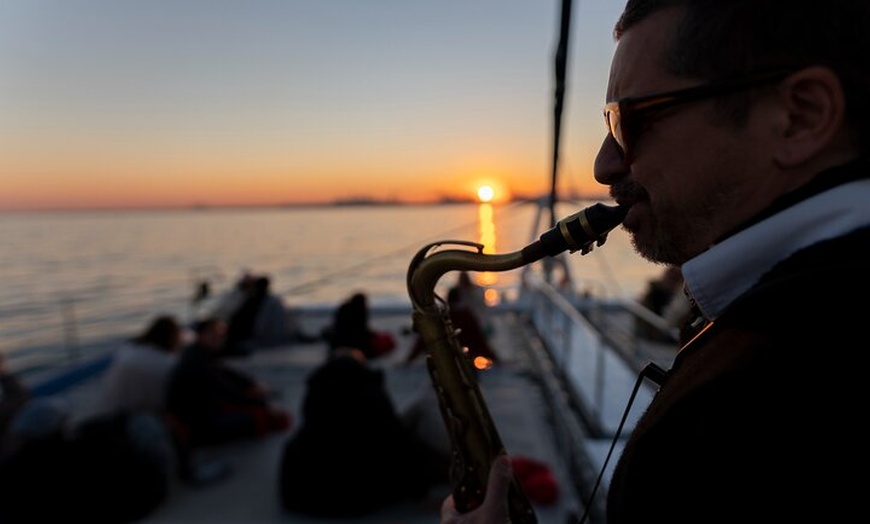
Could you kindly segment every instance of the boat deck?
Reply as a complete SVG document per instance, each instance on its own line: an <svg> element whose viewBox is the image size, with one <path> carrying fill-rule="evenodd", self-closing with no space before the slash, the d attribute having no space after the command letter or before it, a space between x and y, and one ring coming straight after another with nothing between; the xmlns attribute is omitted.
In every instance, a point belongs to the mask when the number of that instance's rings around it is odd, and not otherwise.
<svg viewBox="0 0 870 524"><path fill-rule="evenodd" d="M278 495L278 470L283 444L293 432L293 427L286 432L260 439L216 447L205 451L208 457L229 461L233 472L227 477L207 486L195 487L179 483L173 485L169 499L141 523L186 523L207 522L217 524L289 522L325 524L347 522L396 524L400 523L437 522L441 503L450 490L449 485L433 488L425 500L393 507L367 517L349 520L313 518L283 511ZM543 462L551 468L559 483L560 499L552 505L535 507L539 522L543 524L563 524L577 519L582 510L565 465L559 457L548 417L544 398L535 373L524 326L508 313L494 315L493 346L502 358L502 363L481 374L480 386L505 447L514 456L523 456ZM316 342L308 344L296 344L260 351L250 356L229 361L260 379L275 393L275 401L293 414L297 426L307 375L326 358L326 343ZM386 384L399 410L424 388L430 388L428 374L422 358L406 366L403 362L416 336L410 331L410 312L373 315L372 326L393 332L398 344L395 352L372 364L385 370ZM91 403L89 396L95 394L95 384L86 384L69 393L69 403L80 412ZM316 333L328 320L327 314L304 317L303 324L307 332Z"/></svg>

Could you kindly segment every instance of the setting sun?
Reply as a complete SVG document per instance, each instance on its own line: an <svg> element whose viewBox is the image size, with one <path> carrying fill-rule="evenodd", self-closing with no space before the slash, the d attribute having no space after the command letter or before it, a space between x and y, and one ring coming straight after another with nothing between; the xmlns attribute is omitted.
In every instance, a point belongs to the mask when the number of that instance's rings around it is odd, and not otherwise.
<svg viewBox="0 0 870 524"><path fill-rule="evenodd" d="M478 188L477 193L478 199L482 202L486 203L492 201L495 195L494 189L488 185L483 185Z"/></svg>

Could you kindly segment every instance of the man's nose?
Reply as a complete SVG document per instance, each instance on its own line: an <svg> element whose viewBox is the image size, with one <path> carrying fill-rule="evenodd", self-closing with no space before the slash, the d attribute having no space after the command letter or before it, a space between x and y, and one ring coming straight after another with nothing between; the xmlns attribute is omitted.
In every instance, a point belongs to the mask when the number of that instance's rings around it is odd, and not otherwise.
<svg viewBox="0 0 870 524"><path fill-rule="evenodd" d="M594 167L594 177L597 182L606 185L611 185L628 172L627 162L621 148L612 135L608 133L603 141L595 160Z"/></svg>

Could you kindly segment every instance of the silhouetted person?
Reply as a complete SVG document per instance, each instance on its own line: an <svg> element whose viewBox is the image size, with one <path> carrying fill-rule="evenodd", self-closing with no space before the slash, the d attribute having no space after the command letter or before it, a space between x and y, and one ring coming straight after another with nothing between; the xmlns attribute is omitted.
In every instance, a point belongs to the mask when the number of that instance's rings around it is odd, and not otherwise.
<svg viewBox="0 0 870 524"><path fill-rule="evenodd" d="M489 343L489 339L482 326L478 317L467 303L461 300L462 293L459 288L453 287L448 292L448 300L449 314L453 327L457 332L457 339L461 347L466 349L470 363L478 370L488 368L499 360L495 352ZM418 337L405 362L411 362L424 353L426 349L421 337Z"/></svg>
<svg viewBox="0 0 870 524"><path fill-rule="evenodd" d="M3 524L75 521L106 524L134 522L148 515L164 501L168 495L174 460L170 438L160 418L151 412L122 412L105 414L87 419L74 427L69 424L69 409L48 396L30 400L10 424L10 444L0 462L0 491L4 500L0 506L0 520Z"/></svg>
<svg viewBox="0 0 870 524"><path fill-rule="evenodd" d="M165 408L165 395L169 376L177 361L179 350L182 344L182 328L174 316L162 315L155 318L143 332L115 351L110 364L104 376L97 409L101 413L112 413L122 411L149 411L162 415Z"/></svg>
<svg viewBox="0 0 870 524"><path fill-rule="evenodd" d="M489 335L494 331L489 313L489 307L486 302L485 292L484 288L474 283L468 271L461 271L458 276L456 282L450 290L455 290L454 303L464 305L467 309L477 316L478 322L485 333Z"/></svg>
<svg viewBox="0 0 870 524"><path fill-rule="evenodd" d="M255 328L258 315L269 291L269 279L265 277L256 277L250 287L245 288L245 294L239 306L231 315L228 322L228 330L226 338L226 345L224 351L225 355L248 355L256 348L257 344L255 334Z"/></svg>
<svg viewBox="0 0 870 524"><path fill-rule="evenodd" d="M386 390L382 372L369 367L365 358L358 349L340 348L331 352L327 362L314 370L308 378L303 405L303 423L285 444L281 461L279 488L283 507L290 511L326 517L358 517L404 500L414 500L423 497L431 485L445 480L447 464L440 465L434 471L425 447L403 425Z"/></svg>
<svg viewBox="0 0 870 524"><path fill-rule="evenodd" d="M249 376L229 366L220 358L226 335L226 323L220 319L210 318L196 323L196 341L184 350L168 382L167 399L167 409L178 438L182 478L192 475L191 452L200 447L263 436L272 432L285 430L291 426L291 418L289 413L271 406L264 386Z"/></svg>
<svg viewBox="0 0 870 524"><path fill-rule="evenodd" d="M859 421L866 408L867 307L853 305L870 291L870 107L870 2L859 0L628 0L612 32L615 39L603 118L607 128L593 167L594 177L628 213L622 224L637 254L654 263L681 267L692 318L681 335L681 348L669 369L655 373L656 391L626 438L606 484L606 514L594 519L611 524L659 523L676 524L754 522L848 522L865 512L865 483L856 480L866 467L868 432ZM460 513L451 496L442 506L441 524L506 523L510 464L502 458L492 465L485 501L473 511Z"/></svg>
<svg viewBox="0 0 870 524"><path fill-rule="evenodd" d="M327 341L331 351L340 348L355 348L361 351L367 359L373 359L384 355L392 351L396 345L394 337L389 332L376 330L370 327L369 309L367 296L363 293L357 292L340 304L334 314L332 323L323 332L323 336Z"/></svg>
<svg viewBox="0 0 870 524"><path fill-rule="evenodd" d="M30 391L19 378L17 375L8 370L5 355L0 352L0 440L6 434L9 423L31 397Z"/></svg>
<svg viewBox="0 0 870 524"><path fill-rule="evenodd" d="M658 277L650 280L643 294L640 298L639 303L649 310L667 321L676 323L673 327L679 327L679 319L665 319L665 312L674 301L688 302L682 290L683 286L683 278L679 266L667 266ZM664 333L640 318L636 318L635 323L635 333L646 339L667 342L673 342L672 336L668 333ZM684 315L688 314L688 307L681 313Z"/></svg>

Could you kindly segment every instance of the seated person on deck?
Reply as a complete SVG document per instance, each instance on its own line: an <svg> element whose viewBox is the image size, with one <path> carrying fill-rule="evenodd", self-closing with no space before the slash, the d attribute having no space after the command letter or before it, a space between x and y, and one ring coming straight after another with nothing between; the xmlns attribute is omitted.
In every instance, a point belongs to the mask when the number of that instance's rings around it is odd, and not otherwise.
<svg viewBox="0 0 870 524"><path fill-rule="evenodd" d="M339 348L330 352L328 360L309 375L303 405L303 421L297 432L286 441L281 458L279 488L283 507L289 511L324 517L357 517L374 512L394 503L423 499L430 487L446 482L448 463L439 456L435 455L404 426L385 386L383 372L370 367L361 351L351 348Z"/></svg>
<svg viewBox="0 0 870 524"><path fill-rule="evenodd" d="M97 403L98 413L115 413L125 411L147 411L160 415L164 413L166 385L170 374L177 361L182 342L182 327L173 315L161 315L153 319L144 332L116 350L108 369L103 376L102 388Z"/></svg>
<svg viewBox="0 0 870 524"><path fill-rule="evenodd" d="M332 323L322 331L322 336L328 342L330 350L349 347L360 350L367 359L374 359L385 355L393 351L397 345L395 339L390 332L376 330L370 327L370 319L367 295L361 292L357 292L352 295L340 305L334 313Z"/></svg>
<svg viewBox="0 0 870 524"><path fill-rule="evenodd" d="M461 347L465 349L470 362L475 370L487 369L500 360L489 343L489 338L476 315L468 304L462 300L459 288L455 287L448 290L448 304L450 317L454 329L458 330L457 337ZM422 339L418 337L405 362L410 363L424 353L425 349Z"/></svg>
<svg viewBox="0 0 870 524"><path fill-rule="evenodd" d="M151 412L121 412L99 415L72 425L69 404L50 397L35 397L22 408L11 422L0 463L0 492L4 495L0 507L0 520L3 524L46 522L122 523L138 521L161 505L168 498L174 459L170 437L160 418Z"/></svg>
<svg viewBox="0 0 870 524"><path fill-rule="evenodd" d="M30 391L19 378L16 374L12 373L7 369L6 358L4 354L0 352L0 439L5 435L10 422L31 397Z"/></svg>
<svg viewBox="0 0 870 524"><path fill-rule="evenodd" d="M289 429L292 420L289 413L271 406L265 388L248 375L234 369L220 359L220 353L226 334L226 324L222 320L210 318L199 322L196 326L196 341L182 352L180 359L170 378L167 393L167 410L177 432L181 433L179 437L183 452L199 446L222 443L234 440L258 437L269 433Z"/></svg>
<svg viewBox="0 0 870 524"><path fill-rule="evenodd" d="M267 276L245 275L238 283L233 294L235 307L223 313L228 325L224 354L231 356L247 355L257 349L274 347L293 342L308 343L319 339L303 331L296 317L286 306L280 296L274 293L271 288L271 279Z"/></svg>

